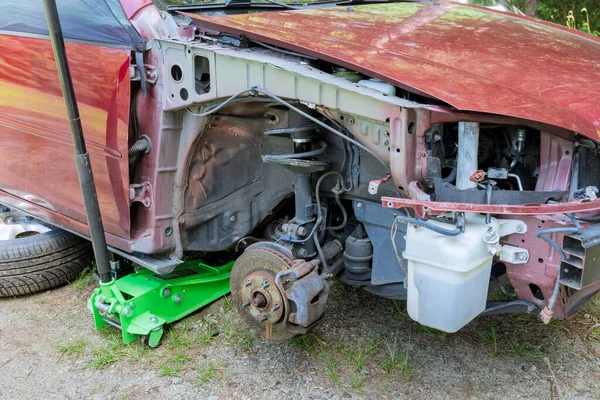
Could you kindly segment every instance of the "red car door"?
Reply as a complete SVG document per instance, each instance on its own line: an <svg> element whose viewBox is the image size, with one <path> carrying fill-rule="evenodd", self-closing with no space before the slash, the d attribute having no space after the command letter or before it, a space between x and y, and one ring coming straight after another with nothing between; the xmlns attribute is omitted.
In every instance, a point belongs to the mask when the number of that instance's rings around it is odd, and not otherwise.
<svg viewBox="0 0 600 400"><path fill-rule="evenodd" d="M2 12L0 18L0 202L22 209L40 217L76 229L81 223L68 224L68 220L85 222L86 218L75 167L69 124L46 26L42 2L27 0L16 2L0 0ZM127 159L130 94L130 55L132 50L140 50L144 43L129 24L117 0L99 0L81 1L58 0L58 5L68 57L80 111L85 140L90 154L105 230L119 237L128 237L130 228L128 163Z"/></svg>

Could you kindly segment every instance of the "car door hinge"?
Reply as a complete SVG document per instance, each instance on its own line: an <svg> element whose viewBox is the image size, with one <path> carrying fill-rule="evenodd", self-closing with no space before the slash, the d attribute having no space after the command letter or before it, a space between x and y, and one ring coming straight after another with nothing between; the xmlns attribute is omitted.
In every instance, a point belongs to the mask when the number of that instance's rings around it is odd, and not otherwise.
<svg viewBox="0 0 600 400"><path fill-rule="evenodd" d="M131 184L129 190L129 195L130 203L139 202L143 204L144 206L149 208L151 205L152 192L152 188L151 183L145 182L140 184Z"/></svg>
<svg viewBox="0 0 600 400"><path fill-rule="evenodd" d="M130 81L139 81L141 85L142 90L145 97L146 93L146 84L155 84L158 80L158 70L154 65L143 64L142 53L136 53L136 63L130 65ZM140 75L140 70L143 69L144 73Z"/></svg>

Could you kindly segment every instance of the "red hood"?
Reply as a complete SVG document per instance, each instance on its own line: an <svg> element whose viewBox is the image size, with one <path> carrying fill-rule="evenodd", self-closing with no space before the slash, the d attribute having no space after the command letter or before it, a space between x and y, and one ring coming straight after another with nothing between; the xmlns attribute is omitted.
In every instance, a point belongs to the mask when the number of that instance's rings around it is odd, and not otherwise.
<svg viewBox="0 0 600 400"><path fill-rule="evenodd" d="M528 18L454 3L437 2L433 3L395 3L289 11L256 13L225 16L205 16L188 14L201 26L247 37L314 56L386 81L405 89L428 95L447 103L460 110L491 113L542 122L576 131L596 140L600 139L600 41L590 36L551 24L538 22Z"/></svg>

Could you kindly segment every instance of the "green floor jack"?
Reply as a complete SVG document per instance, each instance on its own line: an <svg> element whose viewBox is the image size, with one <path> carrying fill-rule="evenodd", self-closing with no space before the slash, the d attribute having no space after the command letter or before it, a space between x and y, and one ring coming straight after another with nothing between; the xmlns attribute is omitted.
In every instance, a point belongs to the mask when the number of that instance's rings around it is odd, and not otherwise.
<svg viewBox="0 0 600 400"><path fill-rule="evenodd" d="M88 307L93 314L96 328L101 329L108 326L113 326L121 329L124 343L128 343L139 337L146 337L148 345L155 348L159 343L165 325L178 320L219 298L229 293L229 277L233 262L219 267L211 267L200 262L187 262L180 265L170 274L162 276L147 270L141 270L116 280L112 277L109 257L90 160L86 147L76 99L67 58L61 26L55 0L44 0L47 23L63 95L69 119L74 149L76 166L86 213L100 284L88 302Z"/></svg>
<svg viewBox="0 0 600 400"><path fill-rule="evenodd" d="M165 325L176 321L229 293L229 279L233 261L219 267L212 267L199 262L192 261L180 265L169 275L158 275L148 270L143 269L119 279L100 284L88 302L88 307L93 314L96 330L110 325L121 329L123 341L126 345L140 337L151 347L156 347L159 343Z"/></svg>

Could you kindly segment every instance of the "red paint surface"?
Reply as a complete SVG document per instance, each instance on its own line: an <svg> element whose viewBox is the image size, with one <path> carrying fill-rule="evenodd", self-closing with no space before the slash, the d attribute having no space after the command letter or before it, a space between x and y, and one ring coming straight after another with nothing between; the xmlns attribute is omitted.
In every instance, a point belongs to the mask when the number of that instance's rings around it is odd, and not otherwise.
<svg viewBox="0 0 600 400"><path fill-rule="evenodd" d="M367 5L352 7L338 7L307 10L257 13L223 16L205 16L189 14L201 26L247 37L317 57L387 81L400 87L437 98L463 111L484 112L542 122L579 132L595 140L600 139L600 91L597 86L600 79L600 41L590 36L572 32L552 24L536 22L532 19L459 4L440 1L435 3L407 3Z"/></svg>
<svg viewBox="0 0 600 400"><path fill-rule="evenodd" d="M397 209L406 207L414 209L418 217L423 217L427 215L436 215L447 212L459 212L490 213L496 215L526 215L530 216L545 215L552 215L570 213L582 213L600 210L600 200L550 204L531 204L517 205L477 204L441 202L422 200L414 200L401 198L387 197L381 197L381 202L383 207Z"/></svg>
<svg viewBox="0 0 600 400"><path fill-rule="evenodd" d="M60 87L50 40L0 35L0 144L0 190L23 199L42 208L86 223L85 212L75 166L71 135L64 101ZM87 146L90 154L105 230L118 236L128 237L130 226L129 213L127 156L130 83L129 78L129 51L67 42L66 47Z"/></svg>

